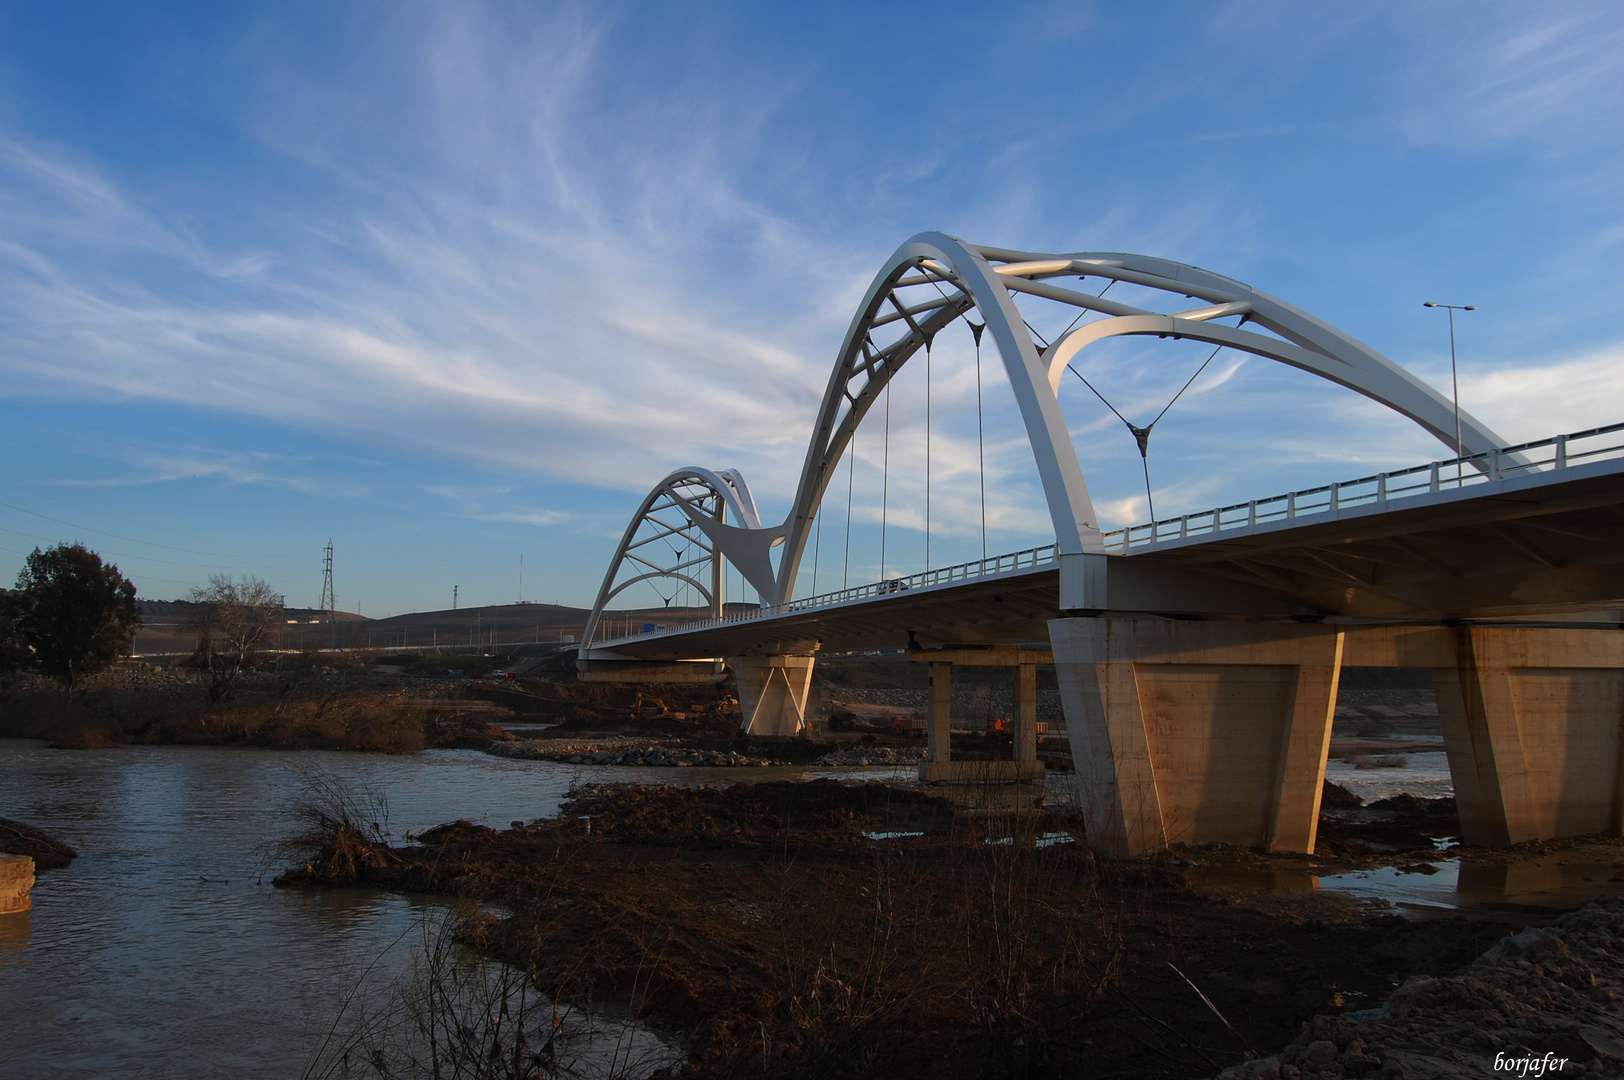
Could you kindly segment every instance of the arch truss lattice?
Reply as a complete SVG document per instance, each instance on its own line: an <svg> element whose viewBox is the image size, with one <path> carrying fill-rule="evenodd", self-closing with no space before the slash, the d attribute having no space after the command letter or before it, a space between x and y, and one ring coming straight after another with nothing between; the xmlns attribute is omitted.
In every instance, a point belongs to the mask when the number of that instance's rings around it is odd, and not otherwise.
<svg viewBox="0 0 1624 1080"><path fill-rule="evenodd" d="M735 506L736 526L705 515L683 498L663 504L680 511L711 546L705 550L734 564L768 607L790 599L821 500L859 424L900 369L955 320L977 318L997 348L1028 437L1061 554L1102 553L1101 534L1078 454L1061 412L1057 390L1066 367L1087 346L1114 336L1146 336L1199 341L1271 359L1336 383L1406 416L1455 450L1458 412L1449 399L1375 350L1301 309L1231 278L1167 259L1127 253L1042 253L973 245L942 233L927 231L902 244L877 272L848 328L822 399L792 505L783 524L762 526L739 473L686 469L668 476L643 503L610 567L583 644L589 644L605 603L633 581L656 577L651 568L617 585L627 565L641 566L629 540L678 478L708 477L727 488L718 505ZM1073 327L1052 342L1036 338L1017 301L1075 309ZM1459 452L1476 455L1505 445L1502 439L1468 413L1459 412ZM1170 311L1105 297L1106 288L1116 283L1138 286Z"/></svg>
<svg viewBox="0 0 1624 1080"><path fill-rule="evenodd" d="M741 567L738 534L755 541L764 531L753 499L742 476L734 470L711 470L694 467L676 470L659 482L642 503L622 537L589 616L583 635L583 648L597 638L608 603L631 587L647 583L660 594L667 607L687 589L701 604L684 604L686 610L701 606L715 617L723 611L724 544L735 551L731 558Z"/></svg>

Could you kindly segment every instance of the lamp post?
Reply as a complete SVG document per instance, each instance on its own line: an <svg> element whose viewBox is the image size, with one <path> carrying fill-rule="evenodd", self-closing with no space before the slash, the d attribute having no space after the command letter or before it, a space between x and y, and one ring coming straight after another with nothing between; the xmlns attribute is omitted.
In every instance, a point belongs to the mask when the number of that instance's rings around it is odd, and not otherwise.
<svg viewBox="0 0 1624 1080"><path fill-rule="evenodd" d="M1477 310L1476 305L1462 305L1444 304L1428 301L1422 305L1427 308L1443 308L1448 310L1451 357L1452 389L1456 437L1457 458L1463 457L1463 451L1458 389L1455 337L1453 322L1453 314L1454 310L1473 311Z"/></svg>

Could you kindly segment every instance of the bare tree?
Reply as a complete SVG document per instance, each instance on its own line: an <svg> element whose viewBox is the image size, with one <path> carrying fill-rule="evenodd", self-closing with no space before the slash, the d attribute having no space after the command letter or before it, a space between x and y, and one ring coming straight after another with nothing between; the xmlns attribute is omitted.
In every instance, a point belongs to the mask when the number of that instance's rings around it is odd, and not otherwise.
<svg viewBox="0 0 1624 1080"><path fill-rule="evenodd" d="M283 601L267 583L251 574L235 580L230 575L213 575L207 587L192 589L189 598L194 607L190 621L198 635L196 660L211 672L210 701L229 700L243 668L266 646L271 635L283 617Z"/></svg>

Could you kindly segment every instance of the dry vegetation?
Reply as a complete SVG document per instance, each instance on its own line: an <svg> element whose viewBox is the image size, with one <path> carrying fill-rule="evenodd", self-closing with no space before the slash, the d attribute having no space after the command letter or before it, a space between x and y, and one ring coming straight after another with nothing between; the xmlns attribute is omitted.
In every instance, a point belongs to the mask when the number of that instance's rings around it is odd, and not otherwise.
<svg viewBox="0 0 1624 1080"><path fill-rule="evenodd" d="M489 723L493 714L455 697L308 670L244 676L228 701L211 700L211 678L188 671L114 671L84 681L71 697L51 680L23 677L0 684L0 737L42 738L63 749L92 749L127 744L260 746L283 749L340 749L409 753L431 746L485 745L504 734Z"/></svg>
<svg viewBox="0 0 1624 1080"><path fill-rule="evenodd" d="M825 782L739 785L723 789L621 786L582 789L558 819L502 831L461 822L431 830L410 846L387 848L359 831L321 850L277 881L284 886L359 884L455 897L492 907L462 933L482 954L505 959L548 999L590 1006L616 1002L681 1038L689 1056L682 1075L712 1077L1207 1076L1289 1041L1311 1015L1379 1001L1411 973L1444 973L1468 961L1503 931L1454 920L1419 923L1339 917L1333 903L1270 909L1194 894L1170 865L1099 863L1078 843L1072 819L1038 812L973 813L920 791ZM540 1069L491 1075L554 1075Z"/></svg>

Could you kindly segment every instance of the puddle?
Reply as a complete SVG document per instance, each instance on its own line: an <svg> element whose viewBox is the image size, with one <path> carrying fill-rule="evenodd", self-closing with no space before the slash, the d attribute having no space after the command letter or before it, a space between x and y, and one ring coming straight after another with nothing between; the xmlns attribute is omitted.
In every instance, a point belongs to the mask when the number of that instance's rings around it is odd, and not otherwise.
<svg viewBox="0 0 1624 1080"><path fill-rule="evenodd" d="M1509 863L1501 856L1466 856L1440 861L1324 875L1317 874L1312 867L1190 867L1182 871L1196 888L1234 888L1280 892L1333 891L1356 897L1386 901L1403 913L1422 917L1430 912L1467 913L1515 907L1539 907L1569 911L1601 897L1624 895L1624 864L1613 852L1603 857L1569 850ZM1419 869L1423 866L1436 868L1431 874Z"/></svg>

